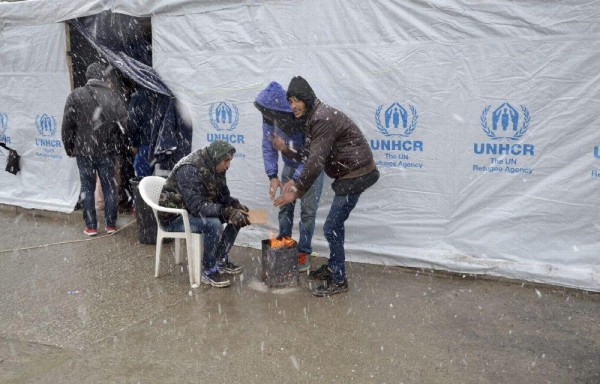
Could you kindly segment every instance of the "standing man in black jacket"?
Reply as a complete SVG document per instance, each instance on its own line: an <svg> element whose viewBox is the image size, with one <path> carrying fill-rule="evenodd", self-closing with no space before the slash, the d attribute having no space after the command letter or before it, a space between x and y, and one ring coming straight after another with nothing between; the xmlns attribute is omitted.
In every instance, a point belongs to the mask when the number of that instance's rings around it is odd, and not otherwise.
<svg viewBox="0 0 600 384"><path fill-rule="evenodd" d="M86 72L87 83L83 86L75 89L68 97L65 106L62 125L62 139L67 155L76 159L79 170L81 183L81 196L85 225L84 234L91 236L97 235L97 223L94 194L96 185L95 176L99 177L104 197L105 223L105 231L110 234L116 232L117 208L117 200L114 173L115 160L124 139L124 132L127 120L127 110L124 102L120 96L111 89L108 79L110 69L98 62L90 64Z"/></svg>
<svg viewBox="0 0 600 384"><path fill-rule="evenodd" d="M298 75L291 80L287 92L287 97L294 115L302 124L305 135L305 146L297 154L287 153L304 162L304 168L297 181L290 181L284 186L282 195L273 203L278 207L302 197L315 181L323 169L330 178L334 179L332 186L335 195L323 229L324 235L328 242L330 251L329 261L316 270L310 272L309 277L327 281L324 285L318 286L312 293L317 296L327 296L348 291L345 269L345 253L344 249L345 233L344 224L357 203L361 194L378 180L379 174L369 144L357 125L345 114L321 102L316 96L308 82Z"/></svg>

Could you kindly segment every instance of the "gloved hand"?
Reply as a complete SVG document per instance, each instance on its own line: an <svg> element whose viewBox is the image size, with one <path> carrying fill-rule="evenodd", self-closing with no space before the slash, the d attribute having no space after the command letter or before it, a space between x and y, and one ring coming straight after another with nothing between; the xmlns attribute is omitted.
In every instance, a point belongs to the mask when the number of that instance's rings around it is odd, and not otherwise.
<svg viewBox="0 0 600 384"><path fill-rule="evenodd" d="M240 228L250 225L250 222L248 214L242 211L235 209L234 208L234 212L231 215L228 220L228 222Z"/></svg>
<svg viewBox="0 0 600 384"><path fill-rule="evenodd" d="M244 212L249 212L249 208L246 206L242 204L238 201L236 201L230 206L238 210L240 210Z"/></svg>
<svg viewBox="0 0 600 384"><path fill-rule="evenodd" d="M226 221L229 222L230 218L234 215L237 210L231 206L230 206L223 208L223 216Z"/></svg>

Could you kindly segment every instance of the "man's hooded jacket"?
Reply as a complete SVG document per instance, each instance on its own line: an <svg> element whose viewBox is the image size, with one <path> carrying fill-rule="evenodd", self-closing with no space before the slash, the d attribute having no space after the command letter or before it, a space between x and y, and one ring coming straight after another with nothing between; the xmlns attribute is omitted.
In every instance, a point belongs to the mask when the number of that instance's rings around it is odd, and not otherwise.
<svg viewBox="0 0 600 384"><path fill-rule="evenodd" d="M304 133L299 129L299 125L296 121L287 101L286 92L280 84L276 82L272 82L258 94L255 100L255 106L263 114L263 127L262 152L265 172L269 178L275 178L278 174L278 162L279 158L278 151L272 146L272 138L274 133L283 138L287 146L295 151L301 151L304 145ZM292 178L297 180L303 169L303 165L299 162L285 155L282 157L285 164L295 169L295 172Z"/></svg>
<svg viewBox="0 0 600 384"><path fill-rule="evenodd" d="M357 125L344 113L321 102L317 97L307 81L300 76L296 76L291 81L287 91L287 98L294 97L304 102L307 108L307 112L302 118L306 145L296 158L304 162L304 170L295 184L300 198L308 190L323 169L329 177L337 180L342 179L354 179L365 176L376 170L374 159L369 144ZM367 182L371 183L372 178Z"/></svg>
<svg viewBox="0 0 600 384"><path fill-rule="evenodd" d="M170 208L185 209L192 215L198 217L216 217L225 223L224 209L238 201L230 195L226 180L226 172L216 173L216 167L226 156L235 154L235 148L229 143L218 140L213 142L207 147L193 152L180 160L175 166L167 178L159 199L159 205ZM166 226L179 215L159 211L159 217L161 224Z"/></svg>

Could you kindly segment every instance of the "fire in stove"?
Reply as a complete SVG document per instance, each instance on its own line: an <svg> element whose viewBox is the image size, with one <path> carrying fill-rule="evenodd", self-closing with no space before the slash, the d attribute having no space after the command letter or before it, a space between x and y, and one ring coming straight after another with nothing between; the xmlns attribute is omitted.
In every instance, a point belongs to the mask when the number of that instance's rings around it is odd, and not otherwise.
<svg viewBox="0 0 600 384"><path fill-rule="evenodd" d="M297 285L299 280L297 254L297 242L288 236L282 238L266 239L262 241L262 256L261 260L263 272L263 282L270 287L281 287Z"/></svg>

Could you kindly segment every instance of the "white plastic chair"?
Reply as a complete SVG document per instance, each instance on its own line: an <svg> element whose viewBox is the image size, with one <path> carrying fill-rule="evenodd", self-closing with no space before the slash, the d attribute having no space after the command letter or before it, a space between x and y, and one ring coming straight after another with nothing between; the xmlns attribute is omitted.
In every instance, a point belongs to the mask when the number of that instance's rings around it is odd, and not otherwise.
<svg viewBox="0 0 600 384"><path fill-rule="evenodd" d="M181 241L185 239L187 250L188 266L191 288L197 288L200 283L201 259L203 248L203 234L195 233L191 233L188 212L184 209L170 208L159 206L158 203L161 192L166 180L162 177L156 176L147 176L142 179L138 186L139 192L145 203L152 208L157 224L156 256L155 265L155 277L159 277L159 270L163 239L166 238L175 238L175 258L176 264L181 264ZM158 216L158 211L178 214L183 216L184 232L168 232L164 230L160 223Z"/></svg>

